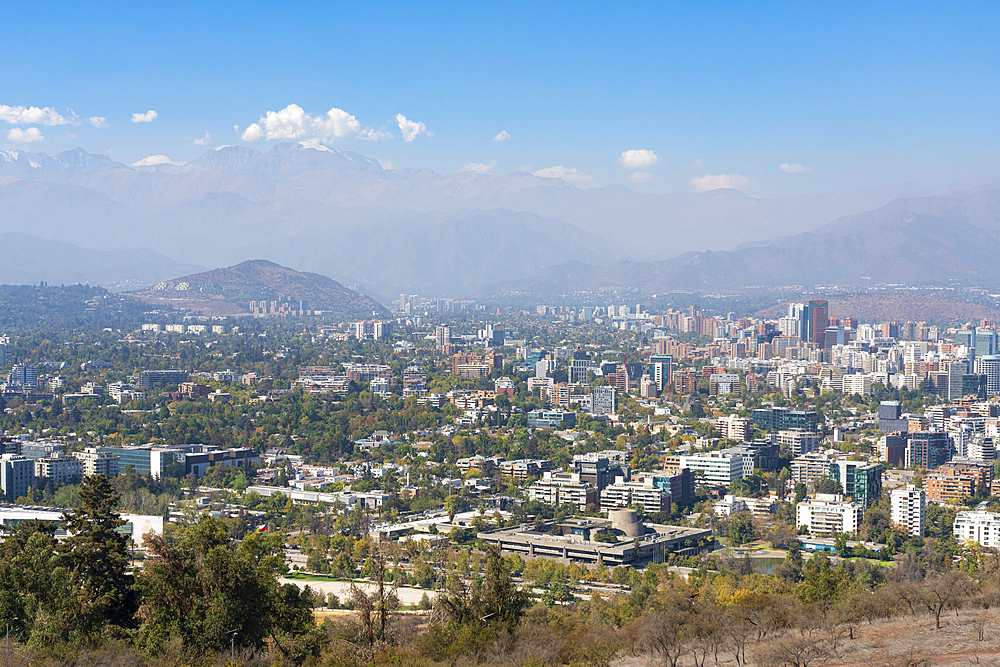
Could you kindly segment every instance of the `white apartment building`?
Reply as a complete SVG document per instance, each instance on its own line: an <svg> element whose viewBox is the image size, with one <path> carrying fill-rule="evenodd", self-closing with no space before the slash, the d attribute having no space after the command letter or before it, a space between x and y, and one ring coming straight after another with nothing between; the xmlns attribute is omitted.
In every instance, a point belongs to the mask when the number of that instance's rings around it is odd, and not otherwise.
<svg viewBox="0 0 1000 667"><path fill-rule="evenodd" d="M48 478L58 485L80 483L83 475L83 462L73 457L66 457L61 453L54 451L50 457L35 459L34 464L34 478Z"/></svg>
<svg viewBox="0 0 1000 667"><path fill-rule="evenodd" d="M892 522L905 528L910 536L923 537L925 528L925 517L926 495L923 489L919 489L912 485L908 484L906 488L899 488L891 490L891 512L890 517Z"/></svg>
<svg viewBox="0 0 1000 667"><path fill-rule="evenodd" d="M728 487L734 481L743 477L743 454L735 453L728 454L718 451L711 451L690 455L684 455L680 457L680 468L691 468L696 477L696 482L703 485L710 484L720 484Z"/></svg>
<svg viewBox="0 0 1000 667"><path fill-rule="evenodd" d="M595 415L604 415L615 414L617 411L617 389L612 386L599 386L593 388L591 396L592 396L591 413Z"/></svg>
<svg viewBox="0 0 1000 667"><path fill-rule="evenodd" d="M118 475L120 471L120 462L118 456L113 453L107 452L100 452L95 448L88 447L83 452L74 452L73 456L82 462L82 471L84 476L89 476L97 474L103 474L112 478Z"/></svg>
<svg viewBox="0 0 1000 667"><path fill-rule="evenodd" d="M993 437L978 436L973 436L967 447L966 457L989 462L997 459L995 444Z"/></svg>
<svg viewBox="0 0 1000 667"><path fill-rule="evenodd" d="M859 394L863 396L867 396L871 394L872 379L872 375L868 374L857 373L857 374L844 375L842 378L842 390L844 394Z"/></svg>
<svg viewBox="0 0 1000 667"><path fill-rule="evenodd" d="M803 429L788 429L790 430L779 431L776 435L776 442L783 447L787 446L793 456L799 456L806 453L815 451L819 448L820 437L815 433L807 431Z"/></svg>
<svg viewBox="0 0 1000 667"><path fill-rule="evenodd" d="M713 508L716 514L720 516L727 516L741 512L749 512L754 515L764 517L777 511L777 503L771 498L762 498L742 497L731 495L725 495L723 500L717 501L713 504Z"/></svg>
<svg viewBox="0 0 1000 667"><path fill-rule="evenodd" d="M816 478L830 474L830 465L833 459L826 454L814 451L806 453L795 458L791 463L792 480L794 483L809 484Z"/></svg>
<svg viewBox="0 0 1000 667"><path fill-rule="evenodd" d="M752 438L754 427L752 420L734 414L719 418L717 423L722 436L727 439L742 441L748 441Z"/></svg>
<svg viewBox="0 0 1000 667"><path fill-rule="evenodd" d="M953 528L955 539L960 542L969 541L977 543L983 547L994 548L1000 547L1000 514L982 511L963 511L957 513Z"/></svg>
<svg viewBox="0 0 1000 667"><path fill-rule="evenodd" d="M581 511L586 511L588 503L597 501L597 490L580 480L580 475L575 473L546 471L542 479L538 480L528 487L528 499L554 505L568 504L572 505Z"/></svg>
<svg viewBox="0 0 1000 667"><path fill-rule="evenodd" d="M640 475L629 481L625 481L624 477L617 477L614 483L605 487L600 493L601 510L605 512L614 509L629 507L635 505L641 507L646 512L659 512L669 510L671 494L669 490L656 487L654 476L650 475Z"/></svg>
<svg viewBox="0 0 1000 667"><path fill-rule="evenodd" d="M796 528L806 527L812 534L831 534L857 531L863 517L863 506L858 503L844 501L843 496L839 494L816 494L816 498L798 503L796 510Z"/></svg>

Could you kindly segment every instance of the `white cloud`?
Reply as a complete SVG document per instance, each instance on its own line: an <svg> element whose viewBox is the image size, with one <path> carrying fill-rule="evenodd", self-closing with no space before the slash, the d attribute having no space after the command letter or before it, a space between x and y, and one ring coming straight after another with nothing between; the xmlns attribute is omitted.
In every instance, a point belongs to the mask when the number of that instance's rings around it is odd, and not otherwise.
<svg viewBox="0 0 1000 667"><path fill-rule="evenodd" d="M704 168L704 163L703 159L698 158L694 162L687 166L688 169L692 169L699 170Z"/></svg>
<svg viewBox="0 0 1000 667"><path fill-rule="evenodd" d="M752 184L752 179L745 176L734 174L729 175L723 174L718 175L706 175L699 177L691 178L690 183L696 192L704 192L716 189L728 188L746 192Z"/></svg>
<svg viewBox="0 0 1000 667"><path fill-rule="evenodd" d="M105 117L93 116L88 119L88 121L93 127L98 128L107 128L108 126L107 120Z"/></svg>
<svg viewBox="0 0 1000 667"><path fill-rule="evenodd" d="M145 113L134 113L131 119L133 123L147 123L151 122L156 119L158 115L156 111L152 110L149 110Z"/></svg>
<svg viewBox="0 0 1000 667"><path fill-rule="evenodd" d="M150 155L132 164L133 167L152 166L164 164L181 165L185 163L172 161L167 155Z"/></svg>
<svg viewBox="0 0 1000 667"><path fill-rule="evenodd" d="M264 132L259 123L253 123L247 127L240 138L244 141L250 142L258 140L264 136ZM238 130L238 126L236 126L237 132Z"/></svg>
<svg viewBox="0 0 1000 667"><path fill-rule="evenodd" d="M0 120L12 125L23 125L32 124L48 126L53 126L71 124L78 121L74 118L66 118L54 109L49 107L31 107L0 105Z"/></svg>
<svg viewBox="0 0 1000 667"><path fill-rule="evenodd" d="M642 184L647 183L653 179L655 175L651 172L643 171L637 171L639 172L634 172L629 175L628 180L634 183L638 184Z"/></svg>
<svg viewBox="0 0 1000 667"><path fill-rule="evenodd" d="M290 140L304 138L318 140L329 140L339 138L355 137L363 139L374 140L390 138L392 134L362 127L356 117L339 108L332 108L324 115L311 115L295 104L290 104L278 111L269 111L256 122L248 126L241 136L244 141L255 141L262 138ZM239 126L235 126L236 131L239 132Z"/></svg>
<svg viewBox="0 0 1000 667"><path fill-rule="evenodd" d="M532 172L533 175L545 178L557 178L575 184L581 184L591 181L593 177L580 171L576 168L568 168L561 165L551 167L542 169Z"/></svg>
<svg viewBox="0 0 1000 667"><path fill-rule="evenodd" d="M660 159L652 150L646 149L639 149L635 150L627 150L622 153L619 162L622 167L626 169L644 169L652 167L659 163Z"/></svg>
<svg viewBox="0 0 1000 667"><path fill-rule="evenodd" d="M493 160L489 163L466 163L458 172L473 172L483 174L492 174L496 164L496 160Z"/></svg>
<svg viewBox="0 0 1000 667"><path fill-rule="evenodd" d="M801 164L797 163L787 164L784 163L780 165L780 169L786 172L791 173L803 173L812 171L812 167L805 167Z"/></svg>
<svg viewBox="0 0 1000 667"><path fill-rule="evenodd" d="M43 140L44 138L40 130L36 127L31 127L26 129L18 128L13 128L7 133L7 140L19 143L31 143Z"/></svg>
<svg viewBox="0 0 1000 667"><path fill-rule="evenodd" d="M193 139L193 143L196 145L205 146L210 140L210 134L207 130L202 138Z"/></svg>
<svg viewBox="0 0 1000 667"><path fill-rule="evenodd" d="M410 120L400 113L395 116L395 120L402 134L404 141L408 143L413 141L419 134L425 134L428 136L433 136L432 132L428 132L424 123Z"/></svg>
<svg viewBox="0 0 1000 667"><path fill-rule="evenodd" d="M493 142L502 142L510 140L511 136L506 130L502 130L494 137Z"/></svg>

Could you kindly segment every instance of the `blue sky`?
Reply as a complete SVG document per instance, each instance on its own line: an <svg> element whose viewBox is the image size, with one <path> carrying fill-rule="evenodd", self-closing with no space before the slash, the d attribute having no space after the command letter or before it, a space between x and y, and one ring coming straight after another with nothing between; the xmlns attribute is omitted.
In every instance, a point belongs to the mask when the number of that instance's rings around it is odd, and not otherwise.
<svg viewBox="0 0 1000 667"><path fill-rule="evenodd" d="M997 165L998 47L996 3L839 3L833 8L813 3L253 3L6 3L0 13L6 26L0 74L0 146L51 153L78 146L129 163L154 154L185 162L218 145L243 143L265 151L281 135L293 134L375 157L389 165L452 172L474 164L501 174L521 169L567 174L583 186L622 183L643 191L666 192L731 184L763 197L850 190L912 180L930 186L1000 175ZM69 124L46 124L18 107L51 108ZM424 127L407 142L396 116ZM262 138L243 142L247 128L258 123ZM151 109L157 114L149 123L131 120ZM260 118L286 109L269 127ZM623 151L644 151L623 162ZM510 140L493 140L503 130Z"/></svg>

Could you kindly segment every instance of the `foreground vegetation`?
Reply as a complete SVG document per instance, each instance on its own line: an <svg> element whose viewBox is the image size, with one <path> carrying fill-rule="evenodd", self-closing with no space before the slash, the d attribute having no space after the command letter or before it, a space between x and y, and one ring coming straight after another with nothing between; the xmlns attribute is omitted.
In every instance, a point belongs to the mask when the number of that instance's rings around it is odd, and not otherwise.
<svg viewBox="0 0 1000 667"><path fill-rule="evenodd" d="M351 586L348 613L318 624L313 611L329 602L309 589L278 581L285 571L281 534L252 532L234 538L235 522L204 517L161 536L149 535L144 566L131 572L127 537L113 530L121 523L114 510L119 498L107 477L93 476L80 487L80 507L65 518L73 535L57 542L51 526L27 521L0 545L0 614L12 621L16 664L92 664L207 665L231 658L234 664L338 665L391 664L434 665L608 665L617 658L637 656L667 665L720 663L806 666L843 654L861 628L896 617L924 618L931 628L945 627L949 614L964 609L967 619L1000 605L1000 560L994 552L979 549L958 562L933 539L899 557L894 568L864 562L833 561L820 553L806 560L794 545L775 576L748 573L735 561L712 561L719 569L696 568L686 580L665 565L652 565L641 571L621 567L621 592L611 595L579 587L579 578L564 576L573 569L546 561L520 562L489 548L435 561L432 577L437 593L430 616L400 615L392 572L409 559L395 548L359 540L349 547L366 561L364 569L373 585Z"/></svg>

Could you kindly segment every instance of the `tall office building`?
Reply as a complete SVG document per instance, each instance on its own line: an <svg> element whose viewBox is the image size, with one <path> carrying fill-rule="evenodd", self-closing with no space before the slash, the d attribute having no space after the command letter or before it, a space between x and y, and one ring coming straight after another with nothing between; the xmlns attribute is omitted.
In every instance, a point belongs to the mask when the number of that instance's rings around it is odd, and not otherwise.
<svg viewBox="0 0 1000 667"><path fill-rule="evenodd" d="M8 383L10 386L33 390L37 389L38 377L37 367L29 364L15 364L12 368L8 377Z"/></svg>
<svg viewBox="0 0 1000 667"><path fill-rule="evenodd" d="M649 362L646 372L654 384L658 395L664 391L671 383L671 373L672 355L652 355Z"/></svg>
<svg viewBox="0 0 1000 667"><path fill-rule="evenodd" d="M809 328L807 340L815 344L821 348L825 347L826 341L825 335L829 320L828 309L828 301L824 300L810 300L808 306L808 320Z"/></svg>
<svg viewBox="0 0 1000 667"><path fill-rule="evenodd" d="M582 384L587 382L587 372L590 366L590 360L586 358L573 358L570 362L568 369L568 380L569 384Z"/></svg>
<svg viewBox="0 0 1000 667"><path fill-rule="evenodd" d="M591 413L595 415L604 415L615 414L617 410L617 389L609 385L594 387L592 391L592 402Z"/></svg>
<svg viewBox="0 0 1000 667"><path fill-rule="evenodd" d="M438 325L435 330L435 336L436 346L438 350L442 350L446 346L450 344L451 338L450 326Z"/></svg>
<svg viewBox="0 0 1000 667"><path fill-rule="evenodd" d="M799 303L789 304L787 314L785 317L779 319L779 329L782 335L804 338L803 333L807 328L805 314L807 310L806 305Z"/></svg>
<svg viewBox="0 0 1000 667"><path fill-rule="evenodd" d="M0 367L5 367L11 365L13 356L12 353L12 347L9 342L9 338L4 337L0 337Z"/></svg>
<svg viewBox="0 0 1000 667"><path fill-rule="evenodd" d="M882 497L882 467L880 463L868 463L838 459L830 464L830 478L841 483L843 494L852 497L854 501L862 504L866 508L870 507Z"/></svg>
<svg viewBox="0 0 1000 667"><path fill-rule="evenodd" d="M975 330L964 328L956 332L955 337L956 343L963 345L968 348L975 348Z"/></svg>
<svg viewBox="0 0 1000 667"><path fill-rule="evenodd" d="M979 356L978 353L974 361L975 374L986 376L986 391L987 395L991 395L1000 394L1000 356L996 355Z"/></svg>
<svg viewBox="0 0 1000 667"><path fill-rule="evenodd" d="M18 498L27 496L28 490L34 483L34 461L18 454L2 454L0 458L0 486L8 503Z"/></svg>
<svg viewBox="0 0 1000 667"><path fill-rule="evenodd" d="M998 342L997 334L994 330L990 329L977 328L975 334L975 357L978 358L985 356L997 355L998 351L997 340Z"/></svg>

